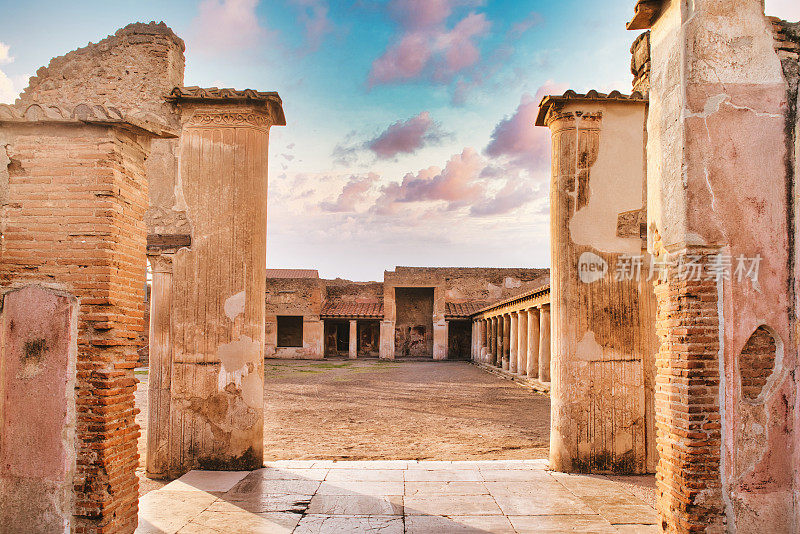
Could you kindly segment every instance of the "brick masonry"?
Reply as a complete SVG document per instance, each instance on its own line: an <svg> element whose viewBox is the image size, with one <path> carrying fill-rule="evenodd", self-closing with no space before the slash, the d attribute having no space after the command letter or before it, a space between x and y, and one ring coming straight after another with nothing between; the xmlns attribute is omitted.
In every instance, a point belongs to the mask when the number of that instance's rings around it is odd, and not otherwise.
<svg viewBox="0 0 800 534"><path fill-rule="evenodd" d="M138 481L134 473L138 462L137 441L140 432L135 422L134 394L136 381L132 372L137 360L136 341L142 332L145 277L145 237L144 214L147 207L147 181L144 171L147 142L129 132L105 126L85 125L52 125L33 128L20 127L2 148L8 157L8 181L2 208L2 253L0 257L0 284L5 287L31 283L43 284L69 292L80 299L76 394L78 444L75 480L75 517L73 533L133 532L137 519ZM12 134L12 128L5 128L4 135Z"/></svg>
<svg viewBox="0 0 800 534"><path fill-rule="evenodd" d="M657 446L659 457L657 480L659 511L666 532L699 532L723 530L724 526L720 472L721 425L719 399L720 371L719 366L720 354L717 282L713 280L679 280L673 268L665 278L654 283L658 307L656 328L661 344L656 359L655 403L656 411ZM700 263L708 263L708 253ZM671 258L679 262L680 254Z"/></svg>

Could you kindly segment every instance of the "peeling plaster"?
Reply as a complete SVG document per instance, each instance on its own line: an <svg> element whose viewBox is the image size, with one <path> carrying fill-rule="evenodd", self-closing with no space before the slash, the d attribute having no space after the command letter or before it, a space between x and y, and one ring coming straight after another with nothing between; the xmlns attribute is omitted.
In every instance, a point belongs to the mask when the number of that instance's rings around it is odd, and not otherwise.
<svg viewBox="0 0 800 534"><path fill-rule="evenodd" d="M603 348L597 341L593 331L586 331L581 341L576 344L576 359L582 361L603 361Z"/></svg>
<svg viewBox="0 0 800 534"><path fill-rule="evenodd" d="M240 336L238 340L218 346L217 354L222 365L220 371L218 381L218 390L222 391L230 384L235 384L237 388L242 386L242 380L249 374L251 370L248 366L248 362L257 361L260 347L259 343L246 336Z"/></svg>
<svg viewBox="0 0 800 534"><path fill-rule="evenodd" d="M233 322L237 316L244 313L246 300L246 291L241 291L225 300L224 307L224 311L227 317Z"/></svg>

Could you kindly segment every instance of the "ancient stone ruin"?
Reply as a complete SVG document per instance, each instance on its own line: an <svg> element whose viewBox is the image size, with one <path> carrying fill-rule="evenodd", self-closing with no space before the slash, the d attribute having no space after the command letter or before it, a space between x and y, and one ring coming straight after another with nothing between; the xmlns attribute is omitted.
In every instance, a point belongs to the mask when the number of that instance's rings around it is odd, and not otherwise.
<svg viewBox="0 0 800 534"><path fill-rule="evenodd" d="M543 99L536 125L552 131L551 266L549 282L538 273L398 267L371 285L322 280L306 272L289 275L266 271L267 156L270 126L287 124L277 93L184 86L184 42L163 24L132 24L100 42L66 54L40 69L15 104L0 109L0 532L133 532L137 523L135 368L143 329L147 260L152 270L149 322L150 410L147 463L148 476L172 478L193 469L246 470L263 465L263 357L469 357L478 364L536 381L551 394L550 469L572 473L656 473L659 511L664 532L796 532L800 527L800 387L798 383L798 235L797 176L799 148L800 25L766 17L762 0L639 0L627 28L641 32L632 44L633 93L568 92ZM280 300L279 287L289 288L300 298Z"/></svg>

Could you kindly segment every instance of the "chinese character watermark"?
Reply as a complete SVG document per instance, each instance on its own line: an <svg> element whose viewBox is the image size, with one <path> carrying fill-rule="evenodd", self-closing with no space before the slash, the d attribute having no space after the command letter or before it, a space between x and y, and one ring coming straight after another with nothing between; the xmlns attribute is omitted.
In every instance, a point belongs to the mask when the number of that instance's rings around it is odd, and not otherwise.
<svg viewBox="0 0 800 534"><path fill-rule="evenodd" d="M585 283L592 283L602 279L610 272L616 282L644 280L651 281L673 279L683 281L713 281L717 282L732 281L739 283L749 281L756 290L760 291L758 280L762 257L758 254L752 257L741 254L736 257L720 253L707 256L696 254L688 254L675 258L667 254L656 257L648 255L622 255L617 258L611 270L608 262L596 253L585 252L579 257L578 272L580 280Z"/></svg>

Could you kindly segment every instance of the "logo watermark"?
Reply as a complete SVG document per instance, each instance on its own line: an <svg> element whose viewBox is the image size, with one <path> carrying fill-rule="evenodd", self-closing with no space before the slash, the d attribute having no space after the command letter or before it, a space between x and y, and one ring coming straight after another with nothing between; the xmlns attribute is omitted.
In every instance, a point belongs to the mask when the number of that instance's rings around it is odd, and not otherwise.
<svg viewBox="0 0 800 534"><path fill-rule="evenodd" d="M669 277L682 281L695 281L712 280L718 282L727 280L742 283L748 281L759 292L758 278L762 257L758 255L751 257L741 255L734 257L724 254L716 254L707 256L687 254L675 257L668 254L657 257L649 255L622 255L614 262L613 269L609 269L608 262L598 255L591 252L583 252L579 258L578 267L579 279L584 283L592 283L604 278L609 271L615 281L665 280Z"/></svg>

